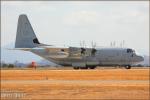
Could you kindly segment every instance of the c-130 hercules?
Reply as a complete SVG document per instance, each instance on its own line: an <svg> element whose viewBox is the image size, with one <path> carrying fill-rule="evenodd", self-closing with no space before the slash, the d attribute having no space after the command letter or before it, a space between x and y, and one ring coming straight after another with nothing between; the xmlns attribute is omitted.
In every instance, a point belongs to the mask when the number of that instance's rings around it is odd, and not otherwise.
<svg viewBox="0 0 150 100"><path fill-rule="evenodd" d="M48 60L60 65L65 66L73 66L74 69L92 69L96 68L96 66L110 65L111 66L123 66L127 69L130 69L132 65L138 62L140 62L144 60L142 56L137 55L133 49L129 48L82 48L77 47L59 48L54 48L53 46L40 43L36 36L30 23L26 15L24 14L23 14L19 16L18 23L16 39L15 44L15 49L20 50L30 51L31 52Z"/></svg>

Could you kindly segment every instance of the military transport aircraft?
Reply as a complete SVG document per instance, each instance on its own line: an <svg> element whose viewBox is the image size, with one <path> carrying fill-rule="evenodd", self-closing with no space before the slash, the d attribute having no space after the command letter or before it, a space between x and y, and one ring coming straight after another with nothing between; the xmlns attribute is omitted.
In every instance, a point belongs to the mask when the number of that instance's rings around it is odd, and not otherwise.
<svg viewBox="0 0 150 100"><path fill-rule="evenodd" d="M54 47L54 46L41 43L39 41L36 36L32 27L26 15L24 14L23 14L19 16L18 22L16 39L15 44L15 50L22 50L29 51L48 60L60 65L65 66L73 66L74 69L93 69L97 67L95 66L102 66L106 65L115 66L123 66L127 69L130 69L132 65L138 62L140 62L144 60L142 56L137 55L133 49L129 48L113 48L115 47L109 48L93 48L75 47L70 47L66 48Z"/></svg>

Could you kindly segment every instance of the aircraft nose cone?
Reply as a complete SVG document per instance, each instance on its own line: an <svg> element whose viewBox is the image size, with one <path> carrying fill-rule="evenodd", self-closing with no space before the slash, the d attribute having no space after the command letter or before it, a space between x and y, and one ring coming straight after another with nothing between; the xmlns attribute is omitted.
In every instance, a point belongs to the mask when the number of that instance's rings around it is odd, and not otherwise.
<svg viewBox="0 0 150 100"><path fill-rule="evenodd" d="M139 62L144 61L144 57L140 56L136 57L139 59L137 59Z"/></svg>

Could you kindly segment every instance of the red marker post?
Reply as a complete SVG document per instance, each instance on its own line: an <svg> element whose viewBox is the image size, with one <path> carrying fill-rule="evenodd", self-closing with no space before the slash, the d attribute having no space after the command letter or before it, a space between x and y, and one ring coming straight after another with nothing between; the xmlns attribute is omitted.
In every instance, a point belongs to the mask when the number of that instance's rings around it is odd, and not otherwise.
<svg viewBox="0 0 150 100"><path fill-rule="evenodd" d="M32 66L32 68L36 69L37 65L36 67L36 62L33 61L31 64Z"/></svg>

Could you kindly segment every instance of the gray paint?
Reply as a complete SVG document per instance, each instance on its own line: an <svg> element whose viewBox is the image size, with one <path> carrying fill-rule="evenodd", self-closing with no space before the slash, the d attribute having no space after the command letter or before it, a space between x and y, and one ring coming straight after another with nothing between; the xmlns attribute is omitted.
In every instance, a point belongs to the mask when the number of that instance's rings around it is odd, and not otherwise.
<svg viewBox="0 0 150 100"><path fill-rule="evenodd" d="M26 15L24 14L23 14L19 16L17 30L16 40L15 44L15 48L31 48L41 46L47 46L47 45L40 43L36 42L38 43L35 42L35 43L32 41L36 39L38 42L38 40L30 23Z"/></svg>
<svg viewBox="0 0 150 100"><path fill-rule="evenodd" d="M85 65L89 66L94 65L94 66L103 65L132 65L136 63L144 60L142 56L137 56L135 52L129 53L127 53L127 49L129 48L116 48L102 49L102 51L99 47L97 50L97 52L95 56L88 55L88 57L85 53L85 55L79 55L78 57L70 56L68 51L68 55L66 52L66 57L61 57L61 55L57 56L57 53L56 51L54 54L52 52L51 54L43 50L39 50L37 49L38 50L31 49L31 53L32 52L46 59L54 62L61 65L67 65L72 66L81 64L81 66ZM78 48L79 50L80 52L80 48ZM53 56L51 56L52 54ZM56 56L54 56L55 54ZM89 48L88 49L89 51ZM92 48L91 49L92 51Z"/></svg>
<svg viewBox="0 0 150 100"><path fill-rule="evenodd" d="M82 67L87 66L109 65L131 65L133 64L144 60L143 57L136 55L136 54L133 49L129 49L133 51L128 53L127 50L130 48L78 48L76 47L64 48L68 51L62 51L62 48L54 48L57 50L53 50L55 49L51 47L47 47L47 45L39 43L35 43L34 44L33 39L37 39L37 38L26 15L21 15L19 16L18 25L16 39L15 48L20 48L20 50L24 50L29 51L46 59L53 62L61 65L78 66ZM92 50L96 49L94 50L96 50L95 54L92 54ZM83 51L84 49L84 53ZM26 49L27 48L29 49Z"/></svg>

